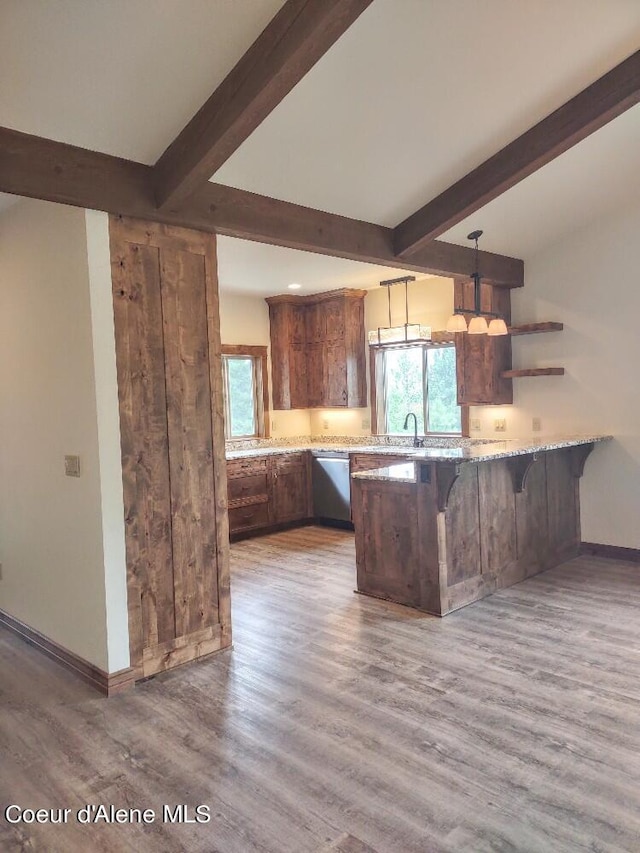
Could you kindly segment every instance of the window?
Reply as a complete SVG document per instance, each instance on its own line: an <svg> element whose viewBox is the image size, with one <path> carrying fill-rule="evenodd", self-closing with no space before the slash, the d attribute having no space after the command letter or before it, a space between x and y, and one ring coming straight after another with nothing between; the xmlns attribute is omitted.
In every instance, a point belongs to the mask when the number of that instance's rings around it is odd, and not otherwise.
<svg viewBox="0 0 640 853"><path fill-rule="evenodd" d="M454 345L421 344L395 347L371 347L372 387L374 394L372 406L377 424L377 432L384 434L403 434L406 415L411 411L417 417L418 434L463 434L463 417L461 407L457 405L456 359Z"/></svg>
<svg viewBox="0 0 640 853"><path fill-rule="evenodd" d="M222 345L222 359L225 413L225 434L227 439L250 437L267 437L269 420L266 363L267 347L245 346L226 346Z"/></svg>

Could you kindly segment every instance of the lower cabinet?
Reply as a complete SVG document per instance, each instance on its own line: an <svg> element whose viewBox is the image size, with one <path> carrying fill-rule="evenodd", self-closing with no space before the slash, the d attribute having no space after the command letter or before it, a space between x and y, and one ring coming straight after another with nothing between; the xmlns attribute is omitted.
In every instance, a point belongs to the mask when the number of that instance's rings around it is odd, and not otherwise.
<svg viewBox="0 0 640 853"><path fill-rule="evenodd" d="M266 531L270 528L313 518L312 482L311 477L311 454L307 451L231 460L227 462L229 521L230 533L234 538L257 531ZM408 460L411 456L386 454L357 454L350 454L350 472L379 468Z"/></svg>
<svg viewBox="0 0 640 853"><path fill-rule="evenodd" d="M232 460L227 463L229 520L230 534L237 535L312 517L310 469L310 455L306 452L290 454L279 454L266 457Z"/></svg>
<svg viewBox="0 0 640 853"><path fill-rule="evenodd" d="M274 523L283 523L306 519L313 515L310 503L310 458L308 453L301 453L279 457L271 457L271 499L272 518Z"/></svg>

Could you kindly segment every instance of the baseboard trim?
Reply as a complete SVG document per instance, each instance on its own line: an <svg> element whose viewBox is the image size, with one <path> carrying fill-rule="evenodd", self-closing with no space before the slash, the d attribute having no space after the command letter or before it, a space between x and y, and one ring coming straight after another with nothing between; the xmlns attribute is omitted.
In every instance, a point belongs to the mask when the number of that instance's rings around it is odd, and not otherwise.
<svg viewBox="0 0 640 853"><path fill-rule="evenodd" d="M0 624L32 646L36 648L48 657L72 672L106 696L111 696L129 689L134 686L134 671L130 668L125 669L109 674L58 644L25 623L0 609Z"/></svg>
<svg viewBox="0 0 640 853"><path fill-rule="evenodd" d="M580 553L594 556L631 562L640 563L640 549L586 542L582 542L580 546Z"/></svg>

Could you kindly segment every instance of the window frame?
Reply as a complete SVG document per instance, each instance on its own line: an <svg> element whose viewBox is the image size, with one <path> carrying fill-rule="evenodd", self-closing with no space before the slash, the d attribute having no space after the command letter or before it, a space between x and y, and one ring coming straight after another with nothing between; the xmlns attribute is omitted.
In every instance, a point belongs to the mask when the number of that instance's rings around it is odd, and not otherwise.
<svg viewBox="0 0 640 853"><path fill-rule="evenodd" d="M254 438L270 438L270 428L269 391L267 364L267 346L237 345L229 345L221 344L221 364L223 384L225 441L236 441ZM255 422L258 429L257 433L251 435L235 436L229 435L230 427L230 398L228 384L228 374L225 362L225 357L250 357L253 361Z"/></svg>
<svg viewBox="0 0 640 853"><path fill-rule="evenodd" d="M386 350L413 347L423 349L423 376L426 380L427 360L427 350L448 347L455 349L455 342L431 342L409 344L369 345L370 389L371 421L372 435L395 435L380 429L380 422L381 416L384 411L384 373L377 370L378 355ZM461 411L461 432L434 432L425 430L424 435L430 437L469 437L469 405L458 404ZM428 423L428 393L424 393L423 405L425 427Z"/></svg>

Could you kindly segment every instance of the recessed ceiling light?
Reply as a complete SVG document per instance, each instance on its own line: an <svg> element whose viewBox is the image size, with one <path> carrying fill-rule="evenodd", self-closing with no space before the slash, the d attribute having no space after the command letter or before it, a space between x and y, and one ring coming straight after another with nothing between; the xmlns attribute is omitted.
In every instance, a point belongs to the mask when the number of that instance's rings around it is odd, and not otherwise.
<svg viewBox="0 0 640 853"><path fill-rule="evenodd" d="M298 283L293 283L288 285L288 289L294 290L301 289L302 285Z"/></svg>

